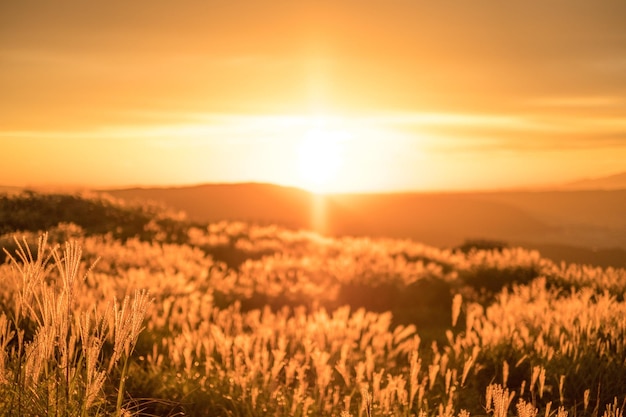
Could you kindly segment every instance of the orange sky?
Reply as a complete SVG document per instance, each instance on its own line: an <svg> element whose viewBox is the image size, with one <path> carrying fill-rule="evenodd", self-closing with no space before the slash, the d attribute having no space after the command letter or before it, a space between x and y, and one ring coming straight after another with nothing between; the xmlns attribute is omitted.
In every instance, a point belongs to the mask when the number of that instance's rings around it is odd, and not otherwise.
<svg viewBox="0 0 626 417"><path fill-rule="evenodd" d="M626 171L626 2L616 0L527 2L465 1L195 1L161 2L140 0L128 1L0 2L0 185L62 185L109 186L254 181L303 186L321 191L416 190L490 188L558 183L575 179Z"/></svg>

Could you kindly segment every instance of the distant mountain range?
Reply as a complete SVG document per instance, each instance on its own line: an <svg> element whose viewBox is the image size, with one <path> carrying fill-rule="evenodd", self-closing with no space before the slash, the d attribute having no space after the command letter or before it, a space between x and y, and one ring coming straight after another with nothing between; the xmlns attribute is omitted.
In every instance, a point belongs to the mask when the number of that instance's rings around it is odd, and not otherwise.
<svg viewBox="0 0 626 417"><path fill-rule="evenodd" d="M584 179L565 184L564 188L568 189L591 190L609 190L626 189L626 172L624 172L604 177L587 179Z"/></svg>
<svg viewBox="0 0 626 417"><path fill-rule="evenodd" d="M454 247L469 239L485 239L503 241L541 250L543 254L557 260L572 262L583 260L588 263L626 267L626 190L538 191L447 193L340 194L320 196L299 189L267 184L246 183L242 184L210 184L185 187L104 190L113 196L128 200L161 202L175 209L185 211L191 220L206 222L225 220L240 220L264 224L275 223L294 228L314 229L330 235L370 236L411 239L440 247Z"/></svg>

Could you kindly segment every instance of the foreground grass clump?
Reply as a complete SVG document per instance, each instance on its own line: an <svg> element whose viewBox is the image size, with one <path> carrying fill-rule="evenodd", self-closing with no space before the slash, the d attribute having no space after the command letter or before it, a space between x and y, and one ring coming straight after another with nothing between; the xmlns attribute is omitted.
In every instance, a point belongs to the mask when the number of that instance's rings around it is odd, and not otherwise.
<svg viewBox="0 0 626 417"><path fill-rule="evenodd" d="M46 236L39 238L36 257L28 246L17 241L17 258L8 253L12 271L1 278L14 281L11 306L0 315L0 416L59 416L128 415L124 395L125 380L128 376L128 364L142 326L144 316L149 300L146 292L137 291L132 298L126 297L121 303L114 299L112 304L103 309L98 305L82 309L76 299L77 288L82 282L81 248L75 243L67 243L61 254L57 247L49 249ZM108 394L116 391L114 402Z"/></svg>

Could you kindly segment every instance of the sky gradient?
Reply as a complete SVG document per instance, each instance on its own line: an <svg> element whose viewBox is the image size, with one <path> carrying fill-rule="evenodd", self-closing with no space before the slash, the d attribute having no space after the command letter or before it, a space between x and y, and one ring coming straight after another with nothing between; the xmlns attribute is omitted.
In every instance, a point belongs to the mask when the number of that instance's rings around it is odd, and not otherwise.
<svg viewBox="0 0 626 417"><path fill-rule="evenodd" d="M253 181L302 186L321 191L375 191L498 188L552 184L626 171L626 3L618 0L526 2L466 1L198 1L160 2L142 1L1 2L0 17L0 185L47 185L118 186Z"/></svg>

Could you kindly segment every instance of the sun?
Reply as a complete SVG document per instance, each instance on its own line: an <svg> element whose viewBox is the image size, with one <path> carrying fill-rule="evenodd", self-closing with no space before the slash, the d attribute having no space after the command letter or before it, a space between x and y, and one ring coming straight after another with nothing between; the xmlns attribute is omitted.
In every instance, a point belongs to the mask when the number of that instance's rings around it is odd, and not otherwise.
<svg viewBox="0 0 626 417"><path fill-rule="evenodd" d="M345 133L339 130L335 130L322 127L314 127L307 130L302 139L299 145L298 164L300 179L303 187L317 193L327 192L333 188L333 183L337 182L337 177L343 163L343 148L342 143L345 137Z"/></svg>

